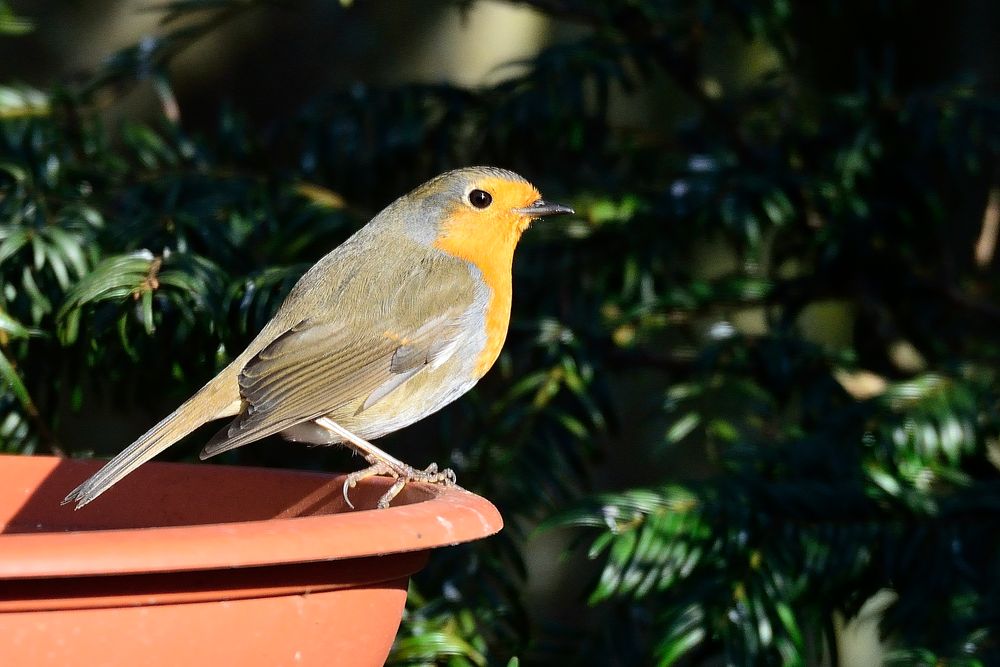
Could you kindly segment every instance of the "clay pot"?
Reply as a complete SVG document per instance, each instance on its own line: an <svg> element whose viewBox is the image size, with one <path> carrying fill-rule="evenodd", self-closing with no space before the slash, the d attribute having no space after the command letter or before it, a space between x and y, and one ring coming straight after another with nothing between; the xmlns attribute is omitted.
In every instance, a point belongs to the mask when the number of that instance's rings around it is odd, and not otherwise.
<svg viewBox="0 0 1000 667"><path fill-rule="evenodd" d="M409 576L426 564L430 549L481 538L500 531L503 519L487 500L457 488L408 485L387 510L372 509L389 482L381 477L363 481L350 495L357 511L346 506L341 491L344 476L199 464L147 463L82 511L59 505L62 497L97 469L101 462L38 457L0 456L0 663L6 667L21 665L128 665L382 665L401 620Z"/></svg>

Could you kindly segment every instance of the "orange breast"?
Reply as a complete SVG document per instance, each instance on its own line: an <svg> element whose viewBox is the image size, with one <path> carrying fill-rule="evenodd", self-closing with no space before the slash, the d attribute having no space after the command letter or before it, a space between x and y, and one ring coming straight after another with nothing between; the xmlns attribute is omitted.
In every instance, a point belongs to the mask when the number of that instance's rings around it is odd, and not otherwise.
<svg viewBox="0 0 1000 667"><path fill-rule="evenodd" d="M480 378L492 367L499 355L508 333L512 297L511 292L510 264L508 264L506 283L501 283L499 279L487 283L493 288L486 316L486 342L477 362L476 372Z"/></svg>
<svg viewBox="0 0 1000 667"><path fill-rule="evenodd" d="M433 245L437 248L470 262L479 269L490 294L485 320L486 334L486 343L476 362L477 377L482 377L492 366L498 357L506 337L510 318L512 293L511 276L513 253L519 234L518 230L509 226L483 224L481 220L455 221ZM458 216L475 215L468 213L459 213Z"/></svg>

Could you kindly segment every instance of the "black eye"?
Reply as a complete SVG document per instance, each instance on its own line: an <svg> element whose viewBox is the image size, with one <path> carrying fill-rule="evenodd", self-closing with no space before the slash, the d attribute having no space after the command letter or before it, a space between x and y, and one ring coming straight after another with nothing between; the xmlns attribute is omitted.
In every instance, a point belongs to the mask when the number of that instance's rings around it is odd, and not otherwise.
<svg viewBox="0 0 1000 667"><path fill-rule="evenodd" d="M484 190L474 189L469 194L469 201L475 208L483 209L487 208L492 202L492 195Z"/></svg>

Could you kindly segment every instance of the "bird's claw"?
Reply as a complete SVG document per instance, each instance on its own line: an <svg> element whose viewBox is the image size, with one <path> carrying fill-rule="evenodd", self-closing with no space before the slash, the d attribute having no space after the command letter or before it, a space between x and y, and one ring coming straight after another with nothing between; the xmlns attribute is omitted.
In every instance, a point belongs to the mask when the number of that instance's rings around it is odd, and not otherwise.
<svg viewBox="0 0 1000 667"><path fill-rule="evenodd" d="M402 490L407 483L414 482L420 482L439 485L447 487L455 485L458 477L450 467L439 471L437 464L433 462L423 470L416 469L408 465L396 466L380 461L371 461L368 467L348 475L344 482L343 489L343 495L346 503L351 509L355 509L349 498L349 490L356 487L359 482L369 477L380 475L393 477L395 481L379 500L376 506L380 509L385 509L389 507L391 502Z"/></svg>

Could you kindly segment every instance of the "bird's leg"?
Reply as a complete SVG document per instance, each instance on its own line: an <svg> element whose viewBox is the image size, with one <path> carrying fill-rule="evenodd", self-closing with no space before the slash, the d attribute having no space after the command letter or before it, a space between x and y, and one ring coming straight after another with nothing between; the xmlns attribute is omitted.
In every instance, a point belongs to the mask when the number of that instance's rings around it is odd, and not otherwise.
<svg viewBox="0 0 1000 667"><path fill-rule="evenodd" d="M380 499L377 506L381 509L387 508L408 482L422 482L450 486L456 483L456 476L450 468L439 471L436 463L431 463L424 471L414 468L387 453L326 417L315 420L316 424L343 438L346 445L363 456L370 465L366 468L348 475L343 487L343 495L349 507L354 508L348 497L349 489L353 488L362 480L379 474L395 478L395 482Z"/></svg>

